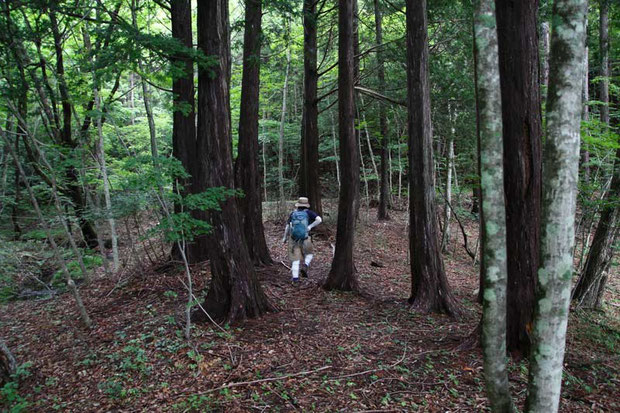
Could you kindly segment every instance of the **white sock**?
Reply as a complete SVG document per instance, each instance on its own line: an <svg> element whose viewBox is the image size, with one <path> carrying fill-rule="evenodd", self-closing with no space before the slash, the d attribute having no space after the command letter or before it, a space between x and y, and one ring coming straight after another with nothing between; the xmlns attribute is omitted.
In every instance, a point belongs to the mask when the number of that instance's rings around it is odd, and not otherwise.
<svg viewBox="0 0 620 413"><path fill-rule="evenodd" d="M300 261L298 259L297 261L293 261L291 266L292 276L294 279L299 278Z"/></svg>
<svg viewBox="0 0 620 413"><path fill-rule="evenodd" d="M309 266L313 258L313 254L307 254L305 257L305 262L306 266Z"/></svg>

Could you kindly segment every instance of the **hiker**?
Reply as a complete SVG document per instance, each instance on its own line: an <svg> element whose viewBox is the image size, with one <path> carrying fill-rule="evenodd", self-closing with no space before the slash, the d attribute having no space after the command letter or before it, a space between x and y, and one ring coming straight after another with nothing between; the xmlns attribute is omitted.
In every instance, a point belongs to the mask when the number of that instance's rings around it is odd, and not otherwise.
<svg viewBox="0 0 620 413"><path fill-rule="evenodd" d="M307 197L300 197L295 205L296 209L289 216L282 243L288 242L288 255L291 262L292 282L299 282L300 264L301 258L305 259L301 268L301 273L303 277L308 277L308 270L313 257L312 241L309 235L310 230L318 225L322 222L322 218L315 212L309 209L310 206Z"/></svg>

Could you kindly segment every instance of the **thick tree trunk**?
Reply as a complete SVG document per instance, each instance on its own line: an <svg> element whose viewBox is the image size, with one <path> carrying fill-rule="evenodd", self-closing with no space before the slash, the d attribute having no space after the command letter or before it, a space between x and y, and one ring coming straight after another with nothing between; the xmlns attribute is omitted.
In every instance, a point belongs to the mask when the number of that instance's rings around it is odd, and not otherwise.
<svg viewBox="0 0 620 413"><path fill-rule="evenodd" d="M538 65L538 49L537 24L538 0L528 1L496 0L500 66L504 139L504 181L507 203L506 207L508 266L508 350L527 354L530 341L529 332L534 305L534 289L538 264L540 229L541 167L541 142L542 138Z"/></svg>
<svg viewBox="0 0 620 413"><path fill-rule="evenodd" d="M196 136L194 86L194 65L187 53L179 53L172 57L172 63L179 72L173 79L172 87L173 93L173 120L172 143L173 156L180 161L186 172L190 175L190 179L184 179L173 183L176 189L180 185L183 189L179 192L184 196L191 192L192 178L196 172ZM171 16L172 36L183 46L189 49L193 47L191 0L172 0L170 4L171 8ZM200 262L207 259L206 250L199 248L200 243L187 245L187 258L192 262ZM183 258L176 242L172 250L172 258L181 262ZM182 211L181 205L175 204L174 209L176 214Z"/></svg>
<svg viewBox="0 0 620 413"><path fill-rule="evenodd" d="M459 312L456 302L449 287L439 247L433 171L433 154L429 79L428 66L428 44L426 0L406 0L407 32L406 37L407 47L408 113L409 154L410 218L409 244L411 256L412 289L409 301L415 309L425 312L444 312L455 316Z"/></svg>
<svg viewBox="0 0 620 413"><path fill-rule="evenodd" d="M349 291L359 289L357 276L353 258L353 253L356 219L359 208L359 151L355 125L354 76L354 65L353 0L338 0L339 18L338 105L339 111L339 132L340 166L342 183L339 193L338 213L336 243L334 256L329 274L323 287L329 290L333 289Z"/></svg>
<svg viewBox="0 0 620 413"><path fill-rule="evenodd" d="M608 22L609 4L609 0L600 0L599 44L600 54L600 71L601 75L600 90L600 103L601 101L600 118L601 122L605 125L609 125L609 78L610 74L609 65L609 26Z"/></svg>
<svg viewBox="0 0 620 413"><path fill-rule="evenodd" d="M259 144L258 140L259 128L259 98L261 38L262 0L246 0L242 87L241 94L239 130L238 155L235 165L235 173L236 187L243 190L244 196L238 199L239 206L243 221L243 229L250 256L255 265L271 264L272 262L265 238L262 219L261 176L259 169Z"/></svg>
<svg viewBox="0 0 620 413"><path fill-rule="evenodd" d="M585 46L585 19L587 8L586 0L554 0L550 66L550 82L546 126L545 158L543 168L543 204L541 250L541 265L538 274L536 305L532 335L532 348L530 360L528 395L526 403L526 412L557 412L559 406L573 264L574 227L578 178L581 101L581 85L583 73L583 58Z"/></svg>
<svg viewBox="0 0 620 413"><path fill-rule="evenodd" d="M229 107L229 93L227 80L228 60L228 22L222 18L226 4L226 0L216 0L198 3L198 46L204 53L217 59L217 65L199 69L197 151L200 162L195 181L199 190L218 187L233 188L234 184L231 151L231 137ZM203 307L213 318L230 322L258 316L274 308L260 286L242 234L241 218L239 213L236 199L229 198L221 204L221 211L209 211L209 221L212 226L212 232L206 237L212 277ZM196 312L197 320L205 319L204 313Z"/></svg>
<svg viewBox="0 0 620 413"><path fill-rule="evenodd" d="M390 188L388 172L388 146L389 142L388 133L388 126L386 116L384 103L379 101L379 119L381 146L380 182L379 199L379 203L377 215L378 220L389 220L388 210L390 195ZM374 0L374 9L376 36L375 38L377 46L377 74L379 91L384 92L386 88L385 78L384 61L382 46L383 41L382 36L382 14L379 4L379 0Z"/></svg>
<svg viewBox="0 0 620 413"><path fill-rule="evenodd" d="M614 243L618 233L618 225L620 208L618 198L620 194L620 149L617 148L612 181L608 192L605 197L604 205L583 272L576 285L573 294L573 299L579 306L587 308L600 308L602 297L608 277L607 273L613 257Z"/></svg>
<svg viewBox="0 0 620 413"><path fill-rule="evenodd" d="M317 56L317 0L304 0L303 7L304 42L304 97L302 119L302 128L300 184L300 195L308 197L312 209L322 216L321 190L319 170L319 144L317 91L318 85Z"/></svg>
<svg viewBox="0 0 620 413"><path fill-rule="evenodd" d="M506 288L507 284L506 231L505 208L503 174L503 159L500 82L496 23L493 0L477 0L475 4L474 19L474 36L476 44L477 57L476 62L477 66L478 110L480 114L480 167L482 175L482 228L483 234L481 275L484 281L482 329L482 341L485 378L487 393L491 407L494 412L510 412L514 411L509 388L506 357Z"/></svg>

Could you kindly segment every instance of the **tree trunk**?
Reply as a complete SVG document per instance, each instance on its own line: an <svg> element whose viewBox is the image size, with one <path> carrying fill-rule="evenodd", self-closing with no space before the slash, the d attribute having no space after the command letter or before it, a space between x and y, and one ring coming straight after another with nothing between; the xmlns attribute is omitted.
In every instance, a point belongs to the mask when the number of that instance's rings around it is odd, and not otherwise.
<svg viewBox="0 0 620 413"><path fill-rule="evenodd" d="M4 342L5 341L0 340L0 387L4 386L7 383L12 380L12 375L16 372L17 364L15 359L8 347Z"/></svg>
<svg viewBox="0 0 620 413"><path fill-rule="evenodd" d="M528 395L526 402L526 412L557 412L559 405L573 266L574 227L578 178L581 96L581 85L583 73L583 58L585 46L585 18L587 10L586 0L555 0L554 6L550 64L550 84L547 105L545 155L543 169L543 204L541 250L541 267L538 272L537 297L532 334L532 348L530 360Z"/></svg>
<svg viewBox="0 0 620 413"><path fill-rule="evenodd" d="M609 64L609 27L608 22L609 4L609 0L600 0L600 16L599 31L600 67L601 78L600 87L600 99L601 104L600 108L600 118L602 124L609 126L609 79L610 75Z"/></svg>
<svg viewBox="0 0 620 413"><path fill-rule="evenodd" d="M588 103L589 99L589 60L588 62L589 50L586 45L584 56L584 73L582 85L582 110L581 117L582 121L587 122L589 121L589 107ZM581 161L583 172L583 181L588 184L590 180L590 156L589 152L586 148L582 148ZM585 135L590 135L586 127Z"/></svg>
<svg viewBox="0 0 620 413"><path fill-rule="evenodd" d="M506 358L506 297L507 275L505 202L504 197L500 78L499 68L496 23L493 0L477 0L475 4L474 19L474 35L477 55L476 59L478 78L476 83L480 118L480 166L483 184L481 189L483 225L481 229L483 234L481 275L484 281L482 329L482 342L486 388L492 412L514 412L509 387Z"/></svg>
<svg viewBox="0 0 620 413"><path fill-rule="evenodd" d="M549 22L541 22L541 31L540 35L541 41L541 45L542 49L540 54L541 58L540 66L541 70L540 76L541 90L541 98L542 102L546 102L547 96L548 85L549 75L549 55L550 37Z"/></svg>
<svg viewBox="0 0 620 413"><path fill-rule="evenodd" d="M243 190L244 196L238 199L241 214L243 220L242 224L250 258L256 265L271 264L272 260L266 242L263 228L261 190L261 175L259 169L259 97L260 67L262 0L246 0L244 45L243 58L243 71L240 110L238 156L235 165L235 171L236 187Z"/></svg>
<svg viewBox="0 0 620 413"><path fill-rule="evenodd" d="M287 46L286 56L287 60L283 89L282 100L282 109L279 134L279 155L278 160L279 164L278 168L279 172L279 202L281 206L285 199L284 190L284 175L283 171L284 143L284 129L286 118L287 90L288 86L291 57L290 46Z"/></svg>
<svg viewBox="0 0 620 413"><path fill-rule="evenodd" d="M441 249L444 254L447 250L450 237L450 229L451 211L450 207L452 200L452 177L454 153L454 127L452 127L452 134L449 141L448 148L447 170L446 185L445 195L446 197L446 204L444 210L444 229L441 244Z"/></svg>
<svg viewBox="0 0 620 413"><path fill-rule="evenodd" d="M214 187L234 188L234 182L231 152L231 138L227 74L228 66L228 22L223 17L226 0L216 0L198 3L198 47L207 55L217 59L217 64L208 68L199 68L197 151L199 162L199 169L195 180L200 191ZM208 215L212 230L206 238L212 276L207 296L203 306L210 316L216 319L232 322L258 316L274 308L265 295L259 283L242 234L241 217L238 210L236 199L231 197L221 203L221 211L210 211ZM204 313L196 313L196 319L205 320Z"/></svg>
<svg viewBox="0 0 620 413"><path fill-rule="evenodd" d="M355 291L359 289L357 276L353 258L353 253L356 219L359 208L359 170L360 164L358 142L355 125L354 74L354 63L353 0L339 0L338 7L339 36L338 85L339 131L340 166L342 183L340 188L339 195L336 242L335 251L330 271L323 287L328 290L334 289L348 291Z"/></svg>
<svg viewBox="0 0 620 413"><path fill-rule="evenodd" d="M459 312L456 302L449 287L439 247L433 171L433 154L429 79L428 66L428 43L426 1L406 0L406 11L407 31L406 38L407 43L408 117L410 226L409 243L411 258L412 288L409 302L414 308L424 312L444 312L455 316Z"/></svg>
<svg viewBox="0 0 620 413"><path fill-rule="evenodd" d="M535 301L534 290L538 265L540 231L541 165L541 140L542 136L539 92L537 22L538 0L526 2L515 2L511 0L496 0L501 90L504 139L504 182L506 199L510 201L506 206L508 266L508 328L507 332L508 350L519 353L527 353L530 345L529 331Z"/></svg>
<svg viewBox="0 0 620 413"><path fill-rule="evenodd" d="M379 102L379 117L381 148L381 154L379 202L377 216L378 220L389 220L388 210L390 195L390 188L388 170L388 146L389 142L388 133L388 126L386 116L384 102ZM374 10L376 34L375 38L377 46L377 63L378 67L377 71L378 85L380 91L386 91L383 50L382 43L383 43L382 34L382 13L379 6L379 0L374 0Z"/></svg>
<svg viewBox="0 0 620 413"><path fill-rule="evenodd" d="M331 120L332 136L333 147L335 164L337 181L338 183L338 189L340 192L341 182L340 172L339 165L339 161L337 145L336 138L335 123L333 113L330 111Z"/></svg>
<svg viewBox="0 0 620 413"><path fill-rule="evenodd" d="M318 86L317 55L317 0L303 0L304 49L304 99L302 116L301 145L300 195L308 197L311 207L317 214L322 215L321 189L319 171L319 143L317 90Z"/></svg>
<svg viewBox="0 0 620 413"><path fill-rule="evenodd" d="M614 250L614 242L618 233L619 212L620 208L618 198L620 194L620 147L616 152L616 156L612 181L609 190L606 194L603 209L588 255L584 269L575 287L573 294L573 300L577 302L578 306L597 309L601 307L601 300L607 280L607 272L611 264Z"/></svg>
<svg viewBox="0 0 620 413"><path fill-rule="evenodd" d="M84 305L78 290L67 267L65 260L56 243L49 227L42 213L35 195L28 181L25 173L17 155L9 144L9 150L23 182L29 194L31 202L41 226L46 234L49 243L56 259L61 268L66 280L68 288L72 293L76 302L82 321L86 327L90 327L92 323ZM0 126L0 136L7 142L9 142L3 131Z"/></svg>
<svg viewBox="0 0 620 413"><path fill-rule="evenodd" d="M79 143L72 139L72 107L69 95L68 87L65 80L63 51L62 48L62 37L57 23L55 11L51 10L49 14L54 41L56 58L56 74L58 81L58 89L60 93L63 116L63 124L60 133L60 140L63 146L72 149L77 149ZM91 248L97 247L97 235L92 223L83 216L87 209L86 198L80 185L78 171L70 162L65 173L69 192L84 239L87 245Z"/></svg>
<svg viewBox="0 0 620 413"><path fill-rule="evenodd" d="M172 88L173 92L173 120L172 143L173 156L180 161L186 172L190 175L190 179L184 179L173 183L174 188L183 187L180 193L184 196L191 192L192 178L196 172L196 136L194 92L194 65L188 53L176 53L171 60L179 74L173 78ZM172 36L184 47L189 49L193 48L191 0L172 0L170 4L171 10L171 20ZM205 250L188 244L186 257L192 262L198 262L206 260L207 256ZM176 242L172 250L172 258L180 262L183 258ZM181 206L177 203L174 207L175 214L181 212Z"/></svg>

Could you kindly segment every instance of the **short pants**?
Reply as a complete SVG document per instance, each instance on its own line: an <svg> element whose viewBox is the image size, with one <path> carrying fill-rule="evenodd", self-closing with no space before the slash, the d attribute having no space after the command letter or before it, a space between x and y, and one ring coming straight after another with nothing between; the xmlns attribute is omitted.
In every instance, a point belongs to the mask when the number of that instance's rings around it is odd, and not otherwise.
<svg viewBox="0 0 620 413"><path fill-rule="evenodd" d="M305 257L305 255L313 253L313 247L312 242L310 237L309 237L302 241L294 241L289 235L288 242L288 256L290 261L298 261Z"/></svg>

